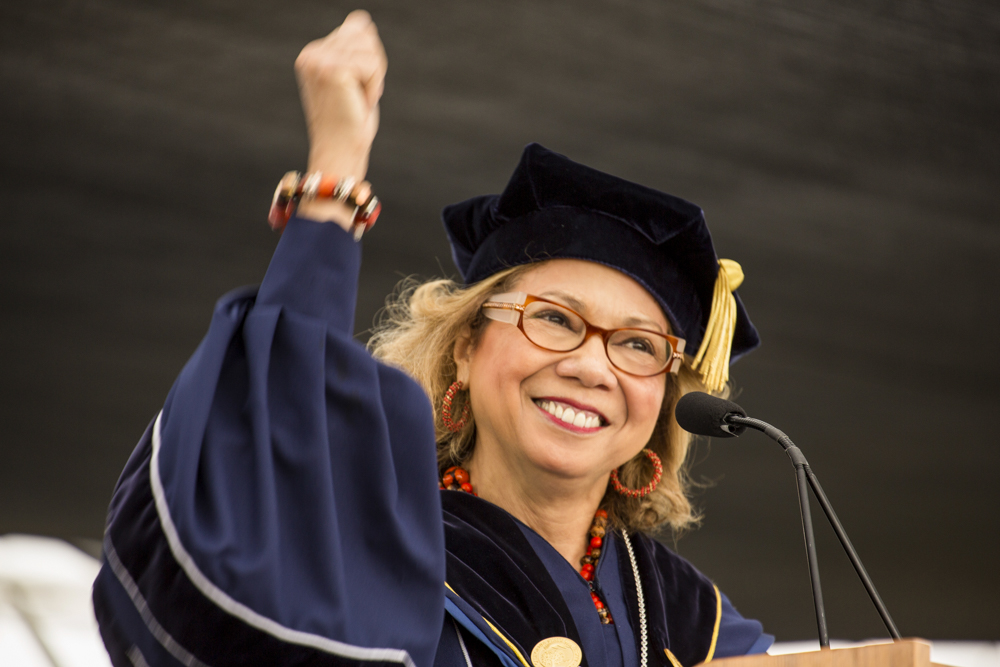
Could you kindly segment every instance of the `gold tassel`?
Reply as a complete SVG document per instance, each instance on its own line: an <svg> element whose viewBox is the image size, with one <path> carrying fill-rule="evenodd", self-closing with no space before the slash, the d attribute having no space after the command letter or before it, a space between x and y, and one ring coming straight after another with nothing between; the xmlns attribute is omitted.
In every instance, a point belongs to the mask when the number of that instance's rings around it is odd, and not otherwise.
<svg viewBox="0 0 1000 667"><path fill-rule="evenodd" d="M729 369L734 331L737 315L736 302L733 293L743 282L744 274L739 264L733 260L719 259L720 268L715 284L712 305L704 336L694 361L693 367L700 372L704 383L709 392L720 392L729 380Z"/></svg>

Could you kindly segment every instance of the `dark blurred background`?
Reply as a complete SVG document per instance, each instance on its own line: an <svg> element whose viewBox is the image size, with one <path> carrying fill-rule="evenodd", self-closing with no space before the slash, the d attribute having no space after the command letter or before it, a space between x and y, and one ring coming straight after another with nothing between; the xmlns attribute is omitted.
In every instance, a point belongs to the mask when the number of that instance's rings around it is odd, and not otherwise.
<svg viewBox="0 0 1000 667"><path fill-rule="evenodd" d="M437 212L446 203L502 188L525 143L534 140L585 163L695 201L705 209L721 255L740 260L748 277L741 293L765 341L761 350L733 367L739 400L750 413L782 427L805 450L904 635L941 639L1000 639L1000 502L997 424L1000 261L1000 5L982 0L850 3L821 0L465 2L369 2L389 54L390 67L370 177L387 208L366 244L357 326L361 336L399 278L455 273ZM283 171L304 167L307 147L291 64L301 46L336 26L353 6L338 2L42 0L0 7L0 188L4 213L0 227L0 532L31 532L85 541L99 539L112 487L133 446L207 327L214 300L233 286L260 281L277 238L264 222L270 196ZM711 485L697 494L705 525L675 546L718 582L744 614L758 617L783 641L816 636L792 470L779 448L759 434L699 447L694 477ZM826 522L816 516L831 635L852 640L885 634Z"/></svg>

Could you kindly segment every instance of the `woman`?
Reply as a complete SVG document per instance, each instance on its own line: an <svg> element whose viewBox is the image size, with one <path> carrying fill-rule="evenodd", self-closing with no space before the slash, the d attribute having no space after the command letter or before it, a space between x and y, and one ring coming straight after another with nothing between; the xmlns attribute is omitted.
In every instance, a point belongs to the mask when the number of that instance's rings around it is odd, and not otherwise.
<svg viewBox="0 0 1000 667"><path fill-rule="evenodd" d="M207 336L183 371L123 472L109 510L104 566L93 591L102 634L115 665L355 664L559 666L638 665L689 666L720 656L766 650L771 638L739 615L705 576L641 532L665 525L681 528L693 521L681 474L688 442L671 415L678 397L694 388L723 389L729 359L757 346L756 333L731 291L741 278L734 264L721 271L698 207L585 167L532 144L500 197L479 197L445 209L445 223L466 287L439 280L403 294L372 341L373 357L351 339L360 250L353 237L368 227L379 209L363 179L376 126L386 58L368 14L356 11L329 37L306 46L296 63L311 142L309 171L328 176L282 181L271 220L280 227L301 197L259 290L239 290L220 299ZM686 357L683 337L699 354Z"/></svg>

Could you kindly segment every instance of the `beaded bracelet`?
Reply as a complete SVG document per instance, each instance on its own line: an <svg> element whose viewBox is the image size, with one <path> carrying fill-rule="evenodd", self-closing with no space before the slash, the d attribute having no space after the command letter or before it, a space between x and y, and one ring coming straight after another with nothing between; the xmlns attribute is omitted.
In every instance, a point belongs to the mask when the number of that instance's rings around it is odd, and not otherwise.
<svg viewBox="0 0 1000 667"><path fill-rule="evenodd" d="M352 177L340 177L325 175L321 172L311 172L304 175L296 171L287 172L277 186L269 212L268 221L273 230L280 231L285 227L300 201L309 201L317 199L328 199L347 203L355 208L352 224L355 240L359 240L366 231L374 225L381 211L381 202L373 193L370 183L363 181L359 183Z"/></svg>

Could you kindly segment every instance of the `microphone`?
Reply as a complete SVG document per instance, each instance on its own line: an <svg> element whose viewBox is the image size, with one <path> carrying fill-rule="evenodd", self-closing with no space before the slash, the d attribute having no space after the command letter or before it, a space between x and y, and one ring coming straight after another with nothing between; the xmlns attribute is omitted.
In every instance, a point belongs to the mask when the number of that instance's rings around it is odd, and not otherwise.
<svg viewBox="0 0 1000 667"><path fill-rule="evenodd" d="M745 410L736 403L712 396L703 392L691 392L683 396L675 406L675 416L678 423L683 429L694 434L722 438L737 437L745 431L746 425L727 423L727 417L734 416L747 417Z"/></svg>
<svg viewBox="0 0 1000 667"><path fill-rule="evenodd" d="M821 506L892 638L897 641L901 636L858 556L824 491L804 455L786 434L768 423L749 417L738 404L700 392L691 392L681 398L675 406L675 418L683 429L693 434L724 438L740 436L747 427L763 432L781 445L791 460L795 469L801 515L821 647L830 647L822 595L808 493L810 486Z"/></svg>

